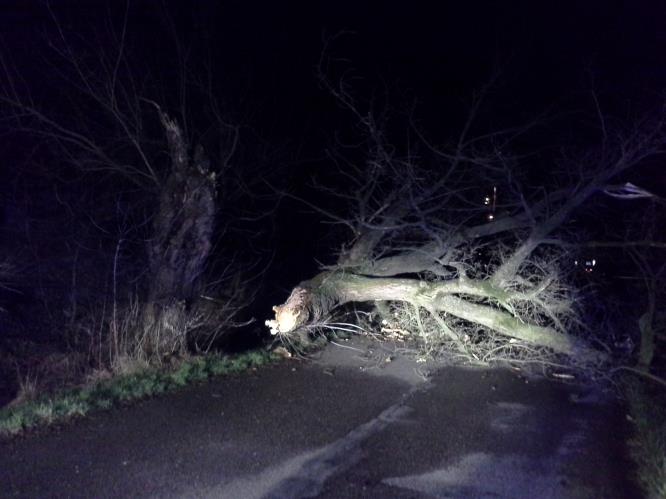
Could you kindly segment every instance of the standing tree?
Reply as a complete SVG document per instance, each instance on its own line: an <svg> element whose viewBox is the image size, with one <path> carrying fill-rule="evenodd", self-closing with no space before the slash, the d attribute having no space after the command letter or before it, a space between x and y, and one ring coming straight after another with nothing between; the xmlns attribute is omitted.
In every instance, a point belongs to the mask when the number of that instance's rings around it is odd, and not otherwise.
<svg viewBox="0 0 666 499"><path fill-rule="evenodd" d="M613 316L612 323L605 325L610 329L619 329L614 336L616 342L624 346L625 354L631 354L635 359L626 359L627 364L635 363L642 374L647 374L652 367L661 368L658 361L659 340L663 340L666 317L657 305L663 301L664 280L666 276L666 265L663 258L666 245L660 228L664 223L664 199L648 190L629 183L609 186L603 192L612 197L614 204L622 205L618 216L614 217L612 230L604 231L608 234L604 239L583 241L582 245L585 251L598 250L610 254L615 267L621 270L616 278L622 281L622 286L616 286L612 295L624 304L606 315Z"/></svg>
<svg viewBox="0 0 666 499"><path fill-rule="evenodd" d="M100 198L94 212L82 215L103 233L108 224L94 219L110 216L117 221L133 220L112 246L111 305L107 311L109 331L108 354L112 364L126 357L159 362L164 356L184 351L191 329L207 325L216 330L230 324L243 302L239 290L227 290L219 296L204 296L205 275L215 243L215 220L221 206L219 187L225 194L234 193L233 181L242 179L239 173L231 173L231 164L239 142L239 127L229 124L218 107L209 74L197 80L186 51L177 39L174 44L170 79L161 78L148 63L133 61L130 56L129 3L119 30L102 33L90 51L82 48L85 41L66 32L53 14L54 27L48 35L50 52L46 58L59 85L25 89L20 72L6 59L2 60L3 74L0 102L5 125L13 134L23 133L37 139L49 160L54 177L76 178L82 191L95 189ZM127 234L143 243L143 249L132 255L131 271L123 267ZM138 301L124 298L138 287ZM93 188L93 180L104 179L104 188ZM224 285L224 276L217 276L218 288ZM177 110L178 120L164 109ZM84 248L88 242L81 240L72 242Z"/></svg>

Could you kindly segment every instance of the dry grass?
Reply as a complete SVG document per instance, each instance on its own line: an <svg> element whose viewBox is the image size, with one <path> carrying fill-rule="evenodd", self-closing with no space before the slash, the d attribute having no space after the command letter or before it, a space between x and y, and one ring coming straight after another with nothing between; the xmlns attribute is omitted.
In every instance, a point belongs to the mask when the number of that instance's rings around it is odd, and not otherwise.
<svg viewBox="0 0 666 499"><path fill-rule="evenodd" d="M191 348L198 353L207 353L221 336L240 325L235 319L242 307L232 300L225 300L204 296L190 304L176 300L159 304L143 303L135 293L123 304L108 304L94 308L83 314L71 329L77 350L86 350L90 366L98 370L108 370L120 374L131 373L151 365L161 366L174 358L185 357Z"/></svg>

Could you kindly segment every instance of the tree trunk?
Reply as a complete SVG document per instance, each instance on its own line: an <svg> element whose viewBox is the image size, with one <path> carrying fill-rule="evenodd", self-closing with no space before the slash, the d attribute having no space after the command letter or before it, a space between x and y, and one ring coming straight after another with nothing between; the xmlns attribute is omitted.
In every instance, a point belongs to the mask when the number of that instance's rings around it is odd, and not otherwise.
<svg viewBox="0 0 666 499"><path fill-rule="evenodd" d="M159 207L155 215L148 249L150 272L146 303L143 315L144 343L143 347L150 356L160 356L182 350L186 343L183 320L187 303L197 295L199 280L210 252L216 206L215 174L209 172L209 165L202 148L198 147L191 161L189 157L187 145L177 124L160 111L160 116L167 135L172 165L170 173L160 192Z"/></svg>
<svg viewBox="0 0 666 499"><path fill-rule="evenodd" d="M434 313L445 313L483 326L503 335L531 344L550 348L556 352L586 361L602 360L602 354L575 338L550 328L523 322L509 313L494 307L465 300L456 295L490 296L501 301L508 292L491 286L488 282L463 279L435 282L430 282L413 279L367 277L341 272L323 272L314 278L297 286L283 305L273 307L276 319L266 322L273 334L286 334L309 322L315 321L326 315L336 306L350 302L391 301L406 302Z"/></svg>
<svg viewBox="0 0 666 499"><path fill-rule="evenodd" d="M654 285L649 285L647 290L648 298L648 306L647 310L640 318L638 322L640 333L640 346L638 364L639 368L648 372L651 366L655 352L655 343L654 320L656 305L656 295Z"/></svg>

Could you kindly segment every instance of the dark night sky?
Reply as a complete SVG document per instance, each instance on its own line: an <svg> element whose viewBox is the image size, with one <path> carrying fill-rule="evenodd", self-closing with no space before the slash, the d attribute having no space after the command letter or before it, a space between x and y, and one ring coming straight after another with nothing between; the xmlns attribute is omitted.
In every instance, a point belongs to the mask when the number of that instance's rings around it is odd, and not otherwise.
<svg viewBox="0 0 666 499"><path fill-rule="evenodd" d="M215 2L164 2L177 25L180 36L195 49L208 48L218 77L234 106L244 105L243 113L263 134L292 139L306 130L320 130L330 134L328 115L335 106L316 81L314 70L326 37L346 30L351 33L332 45L332 54L346 58L370 90L386 84L399 91L405 99L417 98L445 128L455 122L451 100L464 99L487 80L496 61L502 67L508 109L537 110L589 88L590 71L599 92L627 101L666 89L666 10L664 2L640 1L533 2L529 1L406 2L356 1L345 0L324 2L279 2L237 1ZM36 56L43 31L51 29L44 1L6 1L0 8L0 26L5 52L20 60L20 65L30 69L26 78L39 78L43 67ZM129 30L134 42L133 50L142 57L160 60L168 68L172 51L157 16L162 1L131 1ZM99 32L109 18L105 1L53 1L50 6L66 27L80 33L81 38L94 46L93 33ZM119 28L125 2L110 2L113 23Z"/></svg>
<svg viewBox="0 0 666 499"><path fill-rule="evenodd" d="M502 74L496 95L491 99L497 123L511 123L531 117L549 107L556 110L591 109L590 89L593 85L607 111L621 115L639 113L658 101L666 86L666 2L640 1L535 2L529 1L411 2L351 1L328 2L232 2L202 7L194 17L209 19L222 81L232 75L232 94L245 96L246 110L265 136L297 146L305 158L320 156L333 131L351 126L349 118L316 81L315 70L326 37L342 32L349 32L332 44L331 55L348 61L360 95L381 94L386 87L396 108L417 102L418 119L438 143L446 140L459 129L472 93L487 82L494 68L499 67Z"/></svg>
<svg viewBox="0 0 666 499"><path fill-rule="evenodd" d="M332 44L330 55L348 60L360 95L390 90L392 104L403 106L416 102L420 121L440 143L458 128L471 93L485 83L496 65L502 69L502 80L493 102L493 119L502 124L528 117L551 106L568 108L590 106L589 90L592 80L603 104L620 113L650 106L666 87L666 3L650 1L576 1L554 2L516 1L395 2L379 1L276 1L167 2L135 0L129 4L129 52L137 59L156 69L158 80L173 77L173 46L166 35L160 10L166 9L174 20L179 38L195 53L210 52L221 101L226 102L234 117L265 142L276 162L297 164L303 175L329 166L321 159L334 132L354 125L319 84L314 72L326 38L344 31L349 33ZM32 95L48 96L52 83L44 57L44 40L55 33L44 1L13 0L0 4L1 49L22 71ZM51 1L51 8L67 31L75 34L83 51L108 42L98 36L109 22L119 30L126 3L119 1L69 1ZM295 212L288 207L277 222L280 227L291 225ZM312 249L309 241L299 250L304 258Z"/></svg>
<svg viewBox="0 0 666 499"><path fill-rule="evenodd" d="M460 2L355 2L344 0L332 2L276 2L238 1L216 2L165 2L176 21L183 39L210 47L219 76L234 90L245 90L247 98L280 110L292 109L296 120L322 98L313 74L325 37L347 30L352 34L334 46L335 54L349 59L359 73L372 81L380 78L398 84L432 106L451 94L462 97L486 80L494 61L499 61L521 93L515 95L516 101L548 103L582 87L586 67L594 71L596 84L603 92L624 92L628 98L663 88L666 81L666 38L664 1L618 2L599 1L550 3L525 1L507 2L478 1ZM12 53L35 44L49 17L41 1L4 2L0 10L5 51ZM129 31L134 34L138 51L163 52L167 43L159 36L159 2L132 1ZM98 31L108 17L105 2L57 1L50 3L55 14L68 21L64 26L79 29L85 39L88 30ZM117 27L125 2L110 2Z"/></svg>
<svg viewBox="0 0 666 499"><path fill-rule="evenodd" d="M666 31L663 27L666 15L663 5L649 2L556 2L337 2L239 2L228 7L212 8L218 55L229 74L240 75L239 84L245 87L249 83L255 102L261 102L259 113L269 118L264 123L292 135L312 126L330 135L331 122L326 117L334 106L331 99L321 91L313 74L325 37L344 30L352 33L333 45L334 56L346 58L371 91L387 85L404 100L417 99L421 104L422 117L446 132L452 126L458 126L460 109L455 106L487 81L495 63L499 63L504 75L502 100L507 113L521 108L527 115L587 90L592 73L595 86L602 95L609 95L614 105L622 105L666 88Z"/></svg>

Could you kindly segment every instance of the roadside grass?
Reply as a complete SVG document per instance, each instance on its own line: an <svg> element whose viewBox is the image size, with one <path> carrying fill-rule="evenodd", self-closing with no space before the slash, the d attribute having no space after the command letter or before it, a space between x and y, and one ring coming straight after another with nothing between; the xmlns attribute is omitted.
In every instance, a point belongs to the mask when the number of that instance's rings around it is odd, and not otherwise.
<svg viewBox="0 0 666 499"><path fill-rule="evenodd" d="M149 369L96 382L88 386L68 390L49 396L26 401L12 407L0 409L0 435L5 437L19 434L29 429L65 421L73 417L82 416L94 411L108 409L121 403L169 392L191 383L207 380L212 377L240 372L276 361L279 357L272 352L257 350L233 356L226 356L210 354L185 361L176 368L171 370Z"/></svg>
<svg viewBox="0 0 666 499"><path fill-rule="evenodd" d="M666 397L640 381L632 380L626 384L625 393L634 427L633 436L629 442L630 451L638 469L638 480L649 499L666 498Z"/></svg>

